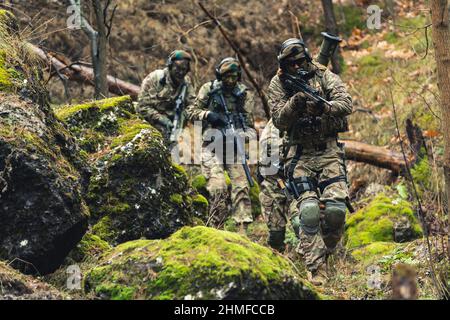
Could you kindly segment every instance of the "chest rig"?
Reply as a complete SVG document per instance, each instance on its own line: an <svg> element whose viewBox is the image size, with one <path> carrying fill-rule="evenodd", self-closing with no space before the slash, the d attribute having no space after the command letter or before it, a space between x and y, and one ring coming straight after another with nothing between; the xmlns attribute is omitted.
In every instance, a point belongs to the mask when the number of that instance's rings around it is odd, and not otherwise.
<svg viewBox="0 0 450 320"><path fill-rule="evenodd" d="M224 109L220 102L218 95L222 93L225 100L227 104L228 109L232 116L232 120L234 125L236 129L245 129L241 126L243 122L246 127L248 124L247 114L244 108L245 102L247 95L247 88L242 85L236 85L234 89L229 93L225 93L222 88L221 82L216 80L211 82L207 105L208 105L208 110L215 112L219 114L225 118ZM243 120L244 121L240 121L242 116Z"/></svg>
<svg viewBox="0 0 450 320"><path fill-rule="evenodd" d="M330 115L324 114L320 116L303 115L296 120L288 131L288 139L290 142L295 144L305 142L311 143L311 141L322 141L331 138L335 138L339 132L344 132L348 131L348 123L346 117L337 117ZM323 81L323 71L319 69L305 74L308 84L319 92L320 96L328 100L329 98L327 95ZM298 93L295 91L280 79L288 98L289 98Z"/></svg>

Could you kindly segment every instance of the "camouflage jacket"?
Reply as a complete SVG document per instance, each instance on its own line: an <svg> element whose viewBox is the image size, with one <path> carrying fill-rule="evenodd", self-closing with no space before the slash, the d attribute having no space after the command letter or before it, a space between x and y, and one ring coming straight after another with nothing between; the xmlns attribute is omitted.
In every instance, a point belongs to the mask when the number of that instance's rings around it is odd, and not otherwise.
<svg viewBox="0 0 450 320"><path fill-rule="evenodd" d="M150 73L143 81L139 95L136 110L142 117L152 124L159 126L162 119L167 118L171 121L173 120L175 112L175 101L181 90L181 86L176 88L169 74L168 68L161 70L156 70ZM186 97L184 107L184 114L187 107L195 101L195 92L188 77L185 77L185 81L187 85Z"/></svg>
<svg viewBox="0 0 450 320"><path fill-rule="evenodd" d="M330 112L319 117L311 116L304 113L304 108L297 106L293 96L295 93L286 88L280 78L280 74L275 75L271 80L268 91L269 105L270 106L274 125L279 129L287 132L287 138L290 144L315 143L324 141L330 138L337 137L338 132L343 132L348 130L346 116L352 113L352 100L339 76L333 73L321 65L315 64L311 64L315 71L313 78L309 80L309 85L320 91L322 97L329 101L332 107Z"/></svg>
<svg viewBox="0 0 450 320"><path fill-rule="evenodd" d="M254 111L254 96L243 83L238 83L238 84L232 93L224 93L224 98L226 102L228 110L232 115L234 124L236 128L242 128L238 120L238 114L241 113L244 119L245 126L249 128L254 128L253 109ZM187 116L190 121L202 120L206 120L208 111L218 112L226 121L226 116L222 106L219 103L214 92L220 91L221 86L221 82L215 80L204 84L200 89L194 104L190 105L187 111Z"/></svg>

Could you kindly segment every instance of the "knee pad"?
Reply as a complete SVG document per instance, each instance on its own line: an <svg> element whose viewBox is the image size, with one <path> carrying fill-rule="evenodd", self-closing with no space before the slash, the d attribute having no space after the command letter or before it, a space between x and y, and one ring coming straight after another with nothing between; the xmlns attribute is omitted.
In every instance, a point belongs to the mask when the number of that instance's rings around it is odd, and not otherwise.
<svg viewBox="0 0 450 320"><path fill-rule="evenodd" d="M294 215L291 219L291 224L297 238L299 237L300 225L300 219L298 215Z"/></svg>
<svg viewBox="0 0 450 320"><path fill-rule="evenodd" d="M331 232L339 230L343 227L345 222L346 206L345 202L326 202L325 206L324 215L323 226L326 232Z"/></svg>
<svg viewBox="0 0 450 320"><path fill-rule="evenodd" d="M269 234L268 244L274 249L280 251L284 251L285 246L284 242L285 238L285 230L281 230L283 231L270 231Z"/></svg>
<svg viewBox="0 0 450 320"><path fill-rule="evenodd" d="M319 204L318 200L314 199L305 199L300 205L300 225L303 231L307 234L311 235L315 234L319 231L320 219L320 211Z"/></svg>

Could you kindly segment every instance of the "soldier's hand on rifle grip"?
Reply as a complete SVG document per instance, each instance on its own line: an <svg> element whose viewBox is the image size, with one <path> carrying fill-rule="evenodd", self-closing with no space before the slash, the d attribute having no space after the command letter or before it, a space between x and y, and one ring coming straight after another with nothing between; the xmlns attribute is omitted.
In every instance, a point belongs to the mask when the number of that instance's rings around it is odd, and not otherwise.
<svg viewBox="0 0 450 320"><path fill-rule="evenodd" d="M306 97L304 93L302 92L298 92L291 98L293 99L293 103L299 108L301 109L305 109L306 105Z"/></svg>
<svg viewBox="0 0 450 320"><path fill-rule="evenodd" d="M211 111L209 111L206 119L213 127L225 127L227 124L218 113Z"/></svg>
<svg viewBox="0 0 450 320"><path fill-rule="evenodd" d="M308 100L306 103L306 112L308 115L315 116L321 116L324 112L325 114L325 109L327 106L323 103L319 101L320 102L316 102Z"/></svg>

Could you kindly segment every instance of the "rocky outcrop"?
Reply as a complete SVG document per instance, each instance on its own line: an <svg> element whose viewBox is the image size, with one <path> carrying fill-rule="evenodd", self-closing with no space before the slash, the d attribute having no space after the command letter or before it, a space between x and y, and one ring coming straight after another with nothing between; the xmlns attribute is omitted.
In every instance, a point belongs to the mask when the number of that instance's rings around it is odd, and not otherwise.
<svg viewBox="0 0 450 320"><path fill-rule="evenodd" d="M56 110L57 117L65 122L84 150L92 163L93 171L86 199L91 210L92 233L113 245L143 237L150 239L165 238L183 226L191 224L195 217L202 217L208 204L205 198L195 192L190 186L186 172L182 167L171 162L170 156L160 132L136 116L130 96L123 96L72 106L67 106Z"/></svg>
<svg viewBox="0 0 450 320"><path fill-rule="evenodd" d="M318 295L313 287L298 277L291 263L269 249L254 243L239 234L204 227L186 227L164 240L136 240L119 245L105 254L98 265L87 273L84 283L85 292L103 299L319 299Z"/></svg>
<svg viewBox="0 0 450 320"><path fill-rule="evenodd" d="M11 265L25 272L45 274L56 269L68 253L82 237L87 228L88 209L82 197L83 189L88 179L88 171L83 158L73 138L54 117L47 101L47 95L42 85L36 63L24 44L15 35L8 33L14 25L14 18L11 14L0 11L0 40L3 44L0 48L0 217L0 259L11 260Z"/></svg>

